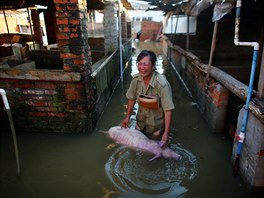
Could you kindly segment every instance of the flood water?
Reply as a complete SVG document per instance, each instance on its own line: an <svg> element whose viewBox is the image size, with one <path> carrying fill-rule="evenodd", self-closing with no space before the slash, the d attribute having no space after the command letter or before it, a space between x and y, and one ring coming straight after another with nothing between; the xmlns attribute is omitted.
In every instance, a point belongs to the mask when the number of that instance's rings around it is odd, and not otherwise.
<svg viewBox="0 0 264 198"><path fill-rule="evenodd" d="M132 67L128 67L124 74L124 83L118 85L94 132L90 134L17 133L18 148L20 152L21 176L17 178L16 164L11 132L7 131L1 131L0 154L0 198L20 197L55 198L61 197L66 198L80 198L87 197L91 198L126 197L149 198L160 197L164 198L187 197L202 198L221 197L240 197L244 198L251 197L256 197L249 193L240 177L232 175L232 165L231 161L232 141L228 136L221 134L213 134L201 116L194 102L186 91L172 68L166 64L166 60L162 55L162 51L158 43L135 43L137 49L132 60ZM135 59L138 52L145 48L154 50L158 56L158 71L165 74L172 86L175 108L173 115L170 138L170 148L180 153L184 157L179 162L167 159L157 159L151 162L147 161L153 156L117 145L103 133L113 126L119 125L124 118L126 110L126 102L125 93L131 79L131 75L137 72L135 65ZM135 114L131 119L131 128L135 122Z"/></svg>

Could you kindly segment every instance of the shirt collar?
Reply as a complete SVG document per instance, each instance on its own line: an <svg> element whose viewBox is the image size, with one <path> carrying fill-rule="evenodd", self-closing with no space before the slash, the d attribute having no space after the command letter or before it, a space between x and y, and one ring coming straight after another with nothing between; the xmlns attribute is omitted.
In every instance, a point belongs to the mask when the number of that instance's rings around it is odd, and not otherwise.
<svg viewBox="0 0 264 198"><path fill-rule="evenodd" d="M154 88L155 82L154 84L155 80L154 80L156 77L156 71L153 71L151 79L149 83L150 86Z"/></svg>
<svg viewBox="0 0 264 198"><path fill-rule="evenodd" d="M150 80L149 85L154 88L156 75L156 71L153 71L152 76ZM143 81L143 79L141 75L139 75L139 79L137 80L142 81Z"/></svg>

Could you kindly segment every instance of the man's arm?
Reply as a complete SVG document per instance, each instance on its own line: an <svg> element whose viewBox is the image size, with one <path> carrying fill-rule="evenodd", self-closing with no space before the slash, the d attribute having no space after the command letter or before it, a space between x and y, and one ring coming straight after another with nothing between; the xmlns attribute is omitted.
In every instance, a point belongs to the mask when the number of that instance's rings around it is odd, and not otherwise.
<svg viewBox="0 0 264 198"><path fill-rule="evenodd" d="M131 113L132 113L135 102L135 100L128 100L128 104L126 116L124 120L122 121L121 126L125 128L127 128L129 123Z"/></svg>
<svg viewBox="0 0 264 198"><path fill-rule="evenodd" d="M164 143L165 145L168 141L168 137L170 130L172 115L172 110L167 110L169 111L165 111L165 118L164 122L165 120L164 132L162 136L162 140Z"/></svg>

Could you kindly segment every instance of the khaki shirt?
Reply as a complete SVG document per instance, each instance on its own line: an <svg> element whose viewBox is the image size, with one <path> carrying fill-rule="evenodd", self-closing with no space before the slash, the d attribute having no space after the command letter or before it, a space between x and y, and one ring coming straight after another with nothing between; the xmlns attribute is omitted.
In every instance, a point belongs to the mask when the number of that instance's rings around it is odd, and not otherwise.
<svg viewBox="0 0 264 198"><path fill-rule="evenodd" d="M164 111L172 110L174 107L172 96L171 88L169 83L164 76L155 71L153 74L148 87L146 87L142 77L138 74L134 75L129 88L126 94L127 99L132 100L137 100L138 96L143 94L144 95L155 96L160 98L160 109L155 109L146 108L139 106L137 117L137 124L140 130L147 133L152 133L156 131L164 128Z"/></svg>

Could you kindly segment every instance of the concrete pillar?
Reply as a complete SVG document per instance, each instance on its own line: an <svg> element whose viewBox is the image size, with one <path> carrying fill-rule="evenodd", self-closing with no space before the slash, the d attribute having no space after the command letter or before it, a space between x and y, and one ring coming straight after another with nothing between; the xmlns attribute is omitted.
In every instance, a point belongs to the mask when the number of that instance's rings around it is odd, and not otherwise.
<svg viewBox="0 0 264 198"><path fill-rule="evenodd" d="M106 53L109 52L116 50L118 47L118 24L117 11L116 7L114 3L109 4L105 5L104 10L104 17L103 21L104 27L104 48Z"/></svg>
<svg viewBox="0 0 264 198"><path fill-rule="evenodd" d="M242 152L240 158L240 164L239 166L240 170L240 174L249 186L251 188L254 190L263 189L264 183L264 168L263 170L264 164L264 124L253 115L254 114L249 113L249 116L246 131L246 136L245 140L243 144ZM236 135L238 135L242 124L242 120L245 112L245 108L242 108L239 113ZM233 159L235 159L237 152L237 141L235 141L233 148Z"/></svg>

